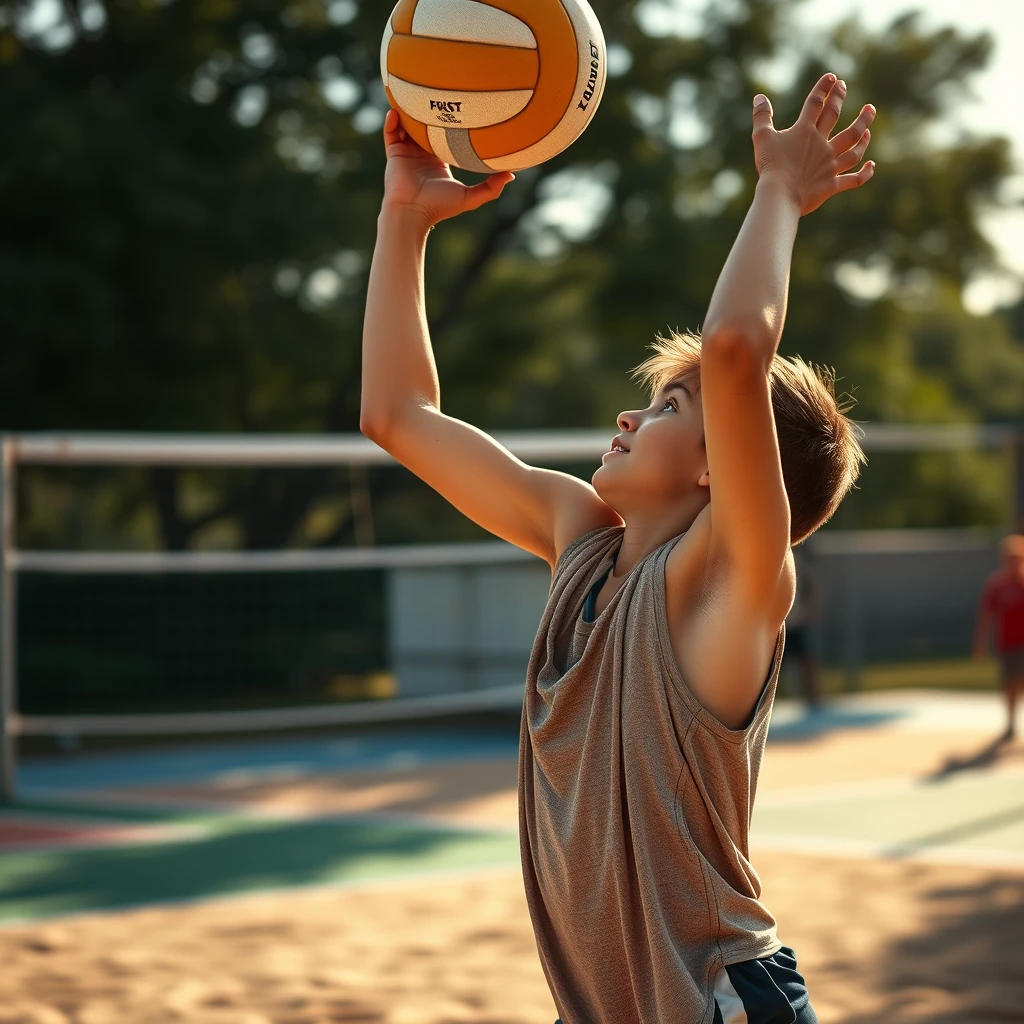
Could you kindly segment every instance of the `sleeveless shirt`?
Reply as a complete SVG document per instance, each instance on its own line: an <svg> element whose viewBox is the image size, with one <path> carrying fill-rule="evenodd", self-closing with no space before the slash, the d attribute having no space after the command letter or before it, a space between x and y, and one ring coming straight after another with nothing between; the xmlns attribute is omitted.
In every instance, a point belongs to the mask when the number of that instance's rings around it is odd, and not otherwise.
<svg viewBox="0 0 1024 1024"><path fill-rule="evenodd" d="M583 622L581 612L590 589L614 563L625 527L600 528L576 539L559 557L530 658L522 722L519 766L521 847L525 888L541 961L561 1019L566 1024L710 1024L714 1015L713 979L723 966L775 953L780 947L774 919L759 901L761 883L748 858L748 828L784 644L784 627L780 630L768 678L748 726L729 730L698 703L682 677L671 646L665 600L665 565L678 536L651 552L632 569L594 623Z"/></svg>

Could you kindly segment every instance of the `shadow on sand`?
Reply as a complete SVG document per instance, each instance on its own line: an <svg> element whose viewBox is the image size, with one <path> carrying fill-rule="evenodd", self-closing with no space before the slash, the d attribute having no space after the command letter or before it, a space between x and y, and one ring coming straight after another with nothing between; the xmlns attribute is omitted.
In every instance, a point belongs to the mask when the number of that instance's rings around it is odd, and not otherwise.
<svg viewBox="0 0 1024 1024"><path fill-rule="evenodd" d="M941 782L960 772L987 769L1009 764L1024 765L1024 746L1015 743L1011 737L1000 735L985 743L978 749L972 753L948 756L942 764L923 778L923 782Z"/></svg>
<svg viewBox="0 0 1024 1024"><path fill-rule="evenodd" d="M902 709L857 709L846 706L826 704L816 710L806 710L798 717L775 720L771 724L768 739L769 743L788 743L809 741L834 733L852 730L868 729L896 722L907 715Z"/></svg>
<svg viewBox="0 0 1024 1024"><path fill-rule="evenodd" d="M1024 919L1024 877L1020 873L992 870L983 881L959 884L937 883L924 893L925 923L914 935L899 939L879 949L869 977L887 999L884 1011L866 1017L853 1010L841 1018L842 1024L870 1024L926 1021L930 1024L997 1024L1024 1019L1024 973L1021 969L1021 924Z"/></svg>

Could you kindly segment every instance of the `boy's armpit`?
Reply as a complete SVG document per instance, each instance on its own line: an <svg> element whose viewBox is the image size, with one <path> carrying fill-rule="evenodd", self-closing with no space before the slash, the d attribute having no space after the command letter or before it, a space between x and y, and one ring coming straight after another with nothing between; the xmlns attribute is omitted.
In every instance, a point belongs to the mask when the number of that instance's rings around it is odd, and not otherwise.
<svg viewBox="0 0 1024 1024"><path fill-rule="evenodd" d="M687 537L675 546L666 564L666 612L673 652L684 682L701 705L728 729L743 728L761 693L772 661L780 628L792 604L796 583L791 553L788 557L775 594L770 601L754 605L743 591L739 577L731 576L727 564L709 564L710 523L699 516Z"/></svg>

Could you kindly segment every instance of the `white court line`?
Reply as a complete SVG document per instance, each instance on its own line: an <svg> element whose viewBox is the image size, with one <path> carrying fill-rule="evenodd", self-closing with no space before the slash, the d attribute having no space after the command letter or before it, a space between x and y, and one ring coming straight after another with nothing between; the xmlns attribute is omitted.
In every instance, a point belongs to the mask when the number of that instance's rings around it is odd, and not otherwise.
<svg viewBox="0 0 1024 1024"><path fill-rule="evenodd" d="M827 802L836 799L853 799L867 797L896 795L920 791L937 790L948 786L972 782L983 782L1019 778L1024 785L1024 767L1019 767L993 769L989 768L958 770L940 778L925 776L894 776L868 780L810 786L788 787L761 793L755 798L755 811L762 807L781 807L804 803Z"/></svg>
<svg viewBox="0 0 1024 1024"><path fill-rule="evenodd" d="M776 852L787 852L817 856L897 862L1007 868L1024 872L1024 854L965 846L951 846L939 848L927 848L902 844L863 840L839 840L816 837L761 833L751 832L750 843L752 849Z"/></svg>
<svg viewBox="0 0 1024 1024"><path fill-rule="evenodd" d="M829 802L836 799L846 799L908 793L920 786L920 780L912 777L888 777L875 780L793 787L761 793L755 797L754 810L769 807L775 808L808 803Z"/></svg>
<svg viewBox="0 0 1024 1024"><path fill-rule="evenodd" d="M1005 725L1005 709L1000 695L996 690L981 692L944 692L903 689L837 695L826 699L820 719L807 715L801 700L797 698L777 698L772 713L772 723L782 728L806 724L810 730L817 725L822 738L842 733L883 730L906 731L948 731L997 735ZM859 713L891 716L879 721L858 725L844 720L844 714ZM776 742L786 742L785 737L777 737Z"/></svg>

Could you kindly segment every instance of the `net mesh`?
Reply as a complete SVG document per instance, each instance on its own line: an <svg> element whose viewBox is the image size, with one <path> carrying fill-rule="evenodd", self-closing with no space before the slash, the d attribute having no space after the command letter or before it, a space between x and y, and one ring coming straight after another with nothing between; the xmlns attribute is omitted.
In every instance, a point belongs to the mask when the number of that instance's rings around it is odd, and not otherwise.
<svg viewBox="0 0 1024 1024"><path fill-rule="evenodd" d="M25 714L89 714L158 711L183 711L309 703L390 695L380 677L387 671L385 572L379 570L126 576L113 574L72 576L27 573L19 580L19 705Z"/></svg>

